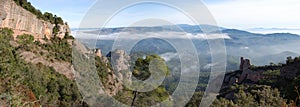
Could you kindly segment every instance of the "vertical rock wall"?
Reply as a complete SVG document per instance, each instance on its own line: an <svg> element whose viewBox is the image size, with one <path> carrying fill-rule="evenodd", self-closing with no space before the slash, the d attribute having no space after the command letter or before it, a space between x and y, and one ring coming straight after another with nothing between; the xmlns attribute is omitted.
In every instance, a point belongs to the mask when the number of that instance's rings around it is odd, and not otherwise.
<svg viewBox="0 0 300 107"><path fill-rule="evenodd" d="M0 0L0 27L3 28L5 27L13 29L15 33L14 32L14 37L16 37L18 35L24 34L24 33L33 35L35 38L36 39L41 39L45 37L47 37L49 40L52 36L53 37L52 33L54 25L49 22L37 18L37 16L28 11L23 8L19 6L12 0ZM68 25L59 25L60 29L59 34L58 32L58 37L63 38L65 34L65 33L70 32Z"/></svg>

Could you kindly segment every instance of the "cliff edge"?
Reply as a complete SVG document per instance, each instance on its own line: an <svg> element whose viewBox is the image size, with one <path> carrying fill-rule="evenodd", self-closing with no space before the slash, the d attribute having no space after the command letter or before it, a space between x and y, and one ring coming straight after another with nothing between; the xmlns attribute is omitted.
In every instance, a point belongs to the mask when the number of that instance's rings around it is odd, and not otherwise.
<svg viewBox="0 0 300 107"><path fill-rule="evenodd" d="M14 33L14 37L15 39L18 35L27 34L33 35L36 40L41 40L44 38L50 39L54 36L53 31L53 30L56 25L44 20L38 18L37 16L18 5L12 0L0 0L0 27L4 29L4 27L13 29ZM58 32L56 36L62 38L68 33L70 33L70 29L68 25L65 23L63 24L58 24Z"/></svg>

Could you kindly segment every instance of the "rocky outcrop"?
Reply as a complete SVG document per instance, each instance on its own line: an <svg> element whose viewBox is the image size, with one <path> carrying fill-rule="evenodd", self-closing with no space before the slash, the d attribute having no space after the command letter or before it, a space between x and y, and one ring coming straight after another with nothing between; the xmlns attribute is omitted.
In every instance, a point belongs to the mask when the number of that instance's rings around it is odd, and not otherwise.
<svg viewBox="0 0 300 107"><path fill-rule="evenodd" d="M129 60L130 62L130 57L127 55L126 54L124 50L116 50L112 52L110 52L107 56L111 61L111 65L113 70L117 73L117 75L120 79L121 80L129 80L131 77L131 73L129 73L130 71L130 67Z"/></svg>
<svg viewBox="0 0 300 107"><path fill-rule="evenodd" d="M252 84L256 82L257 82L263 78L262 74L263 70L259 71L254 71L250 69L251 65L250 60L248 59L244 59L242 56L240 64L240 70L233 72L227 73L224 78L224 82L222 88L226 88L233 85L234 84Z"/></svg>
<svg viewBox="0 0 300 107"><path fill-rule="evenodd" d="M243 82L248 80L249 82L249 80L253 82L258 82L261 78L261 72L259 71L254 71L249 69L251 66L250 60L249 59L245 59L245 61L242 56L241 61L241 65L239 65L243 68L239 69L243 72L242 73L239 77L237 82L239 83L243 83Z"/></svg>
<svg viewBox="0 0 300 107"><path fill-rule="evenodd" d="M232 72L226 73L224 79L221 89L220 94L220 96L224 96L222 97L229 99L233 99L235 91L226 91L232 86L235 84L253 85L254 84L263 78L262 76L262 72L264 71L255 71L250 69L251 65L250 61L249 59L245 59L242 57L241 56L240 66L240 70L239 70Z"/></svg>
<svg viewBox="0 0 300 107"><path fill-rule="evenodd" d="M114 96L120 91L123 89L123 85L125 80L129 80L131 77L131 72L129 71L130 67L129 61L130 59L131 58L127 55L126 55L125 51L121 50L116 50L111 52L105 56L103 56L102 51L99 49L95 49L97 50L94 50L96 57L99 57L102 63L106 66L105 69L105 70L99 72L107 72L109 75L105 78L108 80L104 83L103 84L106 89L105 90L106 94L111 95L109 96Z"/></svg>
<svg viewBox="0 0 300 107"><path fill-rule="evenodd" d="M35 55L33 52L23 52L20 54L21 58L22 58L27 62L29 62L35 64L40 64L38 63L42 64L46 66L53 67L53 69L59 73L64 75L68 78L72 80L74 80L74 75L72 71L74 70L73 66L70 64L72 63L60 61L55 60L49 61L46 59L44 57Z"/></svg>
<svg viewBox="0 0 300 107"><path fill-rule="evenodd" d="M296 57L295 59L289 58L288 59L286 63L287 64L281 64L275 65L273 64L264 66L256 67L255 66L251 67L251 65L250 60L242 58L241 57L241 61L240 70L239 70L232 72L226 73L221 90L220 91L218 97L221 97L232 100L236 99L237 98L233 95L236 93L241 89L236 89L242 85L242 89L246 92L255 92L245 88L246 87L255 87L255 90L260 89L274 87L274 88L283 89L284 90L279 90L287 96L286 92L290 91L294 91L294 85L288 85L291 84L295 84L299 83L296 78L299 78L300 72L300 57ZM266 88L265 85L269 85ZM264 86L261 88L259 87ZM280 74L279 72L280 69Z"/></svg>
<svg viewBox="0 0 300 107"><path fill-rule="evenodd" d="M58 24L59 31L57 35L59 38L64 38L66 34L72 33L71 32L69 25L65 23L66 24L60 25L62 24ZM48 37L48 39L49 39L49 38Z"/></svg>
<svg viewBox="0 0 300 107"><path fill-rule="evenodd" d="M242 57L241 56L240 65L240 70L244 70L248 69L251 65L250 60L249 59L245 59Z"/></svg>
<svg viewBox="0 0 300 107"><path fill-rule="evenodd" d="M102 51L100 49L96 49L95 54L97 56L101 58L102 56L103 58L102 54Z"/></svg>
<svg viewBox="0 0 300 107"><path fill-rule="evenodd" d="M23 8L19 6L12 0L0 0L0 27L5 27L10 28L14 30L14 37L18 36L16 35L26 34L30 34L34 36L36 40L40 40L45 37L49 39L54 36L53 35L52 33L55 25L51 24L51 23L37 18L37 16L28 11ZM62 38L64 37L66 33L70 33L70 29L68 25L64 24L65 25L58 25L59 27L58 37Z"/></svg>

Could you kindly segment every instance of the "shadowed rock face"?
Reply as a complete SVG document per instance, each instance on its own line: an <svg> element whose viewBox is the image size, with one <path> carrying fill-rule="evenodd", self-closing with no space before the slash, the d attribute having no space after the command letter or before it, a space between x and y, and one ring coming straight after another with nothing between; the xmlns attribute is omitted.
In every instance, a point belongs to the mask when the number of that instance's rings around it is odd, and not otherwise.
<svg viewBox="0 0 300 107"><path fill-rule="evenodd" d="M126 55L126 52L123 50L117 50L110 52L107 56L107 58L108 56L111 62L112 68L115 72L115 73L121 81L129 80L131 77L130 66L129 61L130 63L130 56Z"/></svg>
<svg viewBox="0 0 300 107"><path fill-rule="evenodd" d="M117 50L109 52L109 54L105 56L102 53L101 49L93 49L95 50L91 50L95 53L95 56L100 58L100 62L104 64L106 66L102 68L104 70L99 72L106 72L108 73L107 77L102 77L107 79L105 80L108 80L104 83L103 84L105 88L105 93L110 96L114 96L118 94L117 93L123 89L123 85L125 81L128 82L130 82L131 74L130 70L129 72L130 66L129 62L130 58L128 55L127 56L124 50Z"/></svg>
<svg viewBox="0 0 300 107"><path fill-rule="evenodd" d="M243 56L241 59L241 63L240 68L241 66L240 71L241 69L242 73L238 78L236 82L238 83L242 83L246 80L249 80L255 82L259 81L261 78L261 72L257 71L254 71L249 69L251 66L250 60L248 59L243 59Z"/></svg>
<svg viewBox="0 0 300 107"><path fill-rule="evenodd" d="M52 32L55 25L51 24L51 23L37 18L36 15L35 15L19 6L12 0L0 0L0 27L5 27L13 29L15 33L14 32L14 37L16 37L18 35L24 34L24 33L33 35L37 41L38 40L41 39L45 37L49 39L52 37L53 37ZM63 38L67 32L70 32L70 29L68 25L64 24L65 25L58 25L59 27L58 37Z"/></svg>
<svg viewBox="0 0 300 107"><path fill-rule="evenodd" d="M221 90L225 90L229 88L231 86L235 84L240 84L251 85L257 82L262 79L262 72L264 71L254 71L250 69L251 65L250 61L249 59L245 59L242 57L241 56L240 69L240 70L228 73L227 72L224 78L223 84L221 88ZM222 93L222 97L223 96L228 99L233 99L234 97L234 91L230 91L232 92Z"/></svg>
<svg viewBox="0 0 300 107"><path fill-rule="evenodd" d="M262 72L264 71L254 71L250 69L251 65L250 60L248 59L244 59L242 56L240 64L240 70L238 71L227 73L224 78L224 82L222 88L226 88L234 84L250 84L252 83L248 81L257 82L263 78L262 76Z"/></svg>
<svg viewBox="0 0 300 107"><path fill-rule="evenodd" d="M251 65L250 60L249 59L245 59L242 57L241 56L240 66L240 70L244 70L248 69Z"/></svg>

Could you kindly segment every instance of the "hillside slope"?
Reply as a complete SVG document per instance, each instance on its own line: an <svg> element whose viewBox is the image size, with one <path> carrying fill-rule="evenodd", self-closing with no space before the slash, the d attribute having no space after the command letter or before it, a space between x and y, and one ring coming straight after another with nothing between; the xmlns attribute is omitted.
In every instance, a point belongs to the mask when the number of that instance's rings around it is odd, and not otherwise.
<svg viewBox="0 0 300 107"><path fill-rule="evenodd" d="M241 58L241 65L240 70L228 73L226 75L223 82L223 85L219 94L219 99L215 101L214 106L222 105L233 106L276 106L280 106L284 107L291 106L293 107L300 106L300 92L299 88L300 84L300 57L295 57L293 60L292 57L288 57L285 64L277 64L279 65L274 64L263 66L258 66L258 67L251 65L250 60Z"/></svg>
<svg viewBox="0 0 300 107"><path fill-rule="evenodd" d="M74 39L73 37L69 35L70 30L67 24L55 22L51 22L51 20L46 20L33 13L27 7L26 9L24 4L34 10L36 10L25 0L22 1L18 0L0 0L0 46L0 106L32 106L36 107L41 106L85 106L85 102L82 101L81 95L74 80L73 68L71 64L72 56L72 46ZM59 18L55 16L55 19L52 15L53 20L58 20ZM45 12L45 14L53 14Z"/></svg>
<svg viewBox="0 0 300 107"><path fill-rule="evenodd" d="M102 81L105 89L104 93L110 96L116 96L123 87L120 82L121 81L116 75L111 67L107 57L105 55L101 56L101 50L95 50L89 49L71 36L71 33L68 25L59 17L50 13L46 12L43 14L36 9L26 0L0 0L0 43L0 52L1 56L0 67L0 106L32 106L36 107L41 106L63 106L67 107L72 106L87 106L86 101L83 99L84 93L80 93L75 79L79 79L74 75L75 69L72 63L72 54L74 54L77 58L82 56L86 59L94 58L96 54L96 65L92 65L92 67L96 67L97 72L100 77L99 82ZM120 57L115 59L119 61L126 56L118 51L115 53ZM79 53L72 53L72 46L76 46ZM127 66L120 63L115 66ZM123 76L124 79L129 77Z"/></svg>

